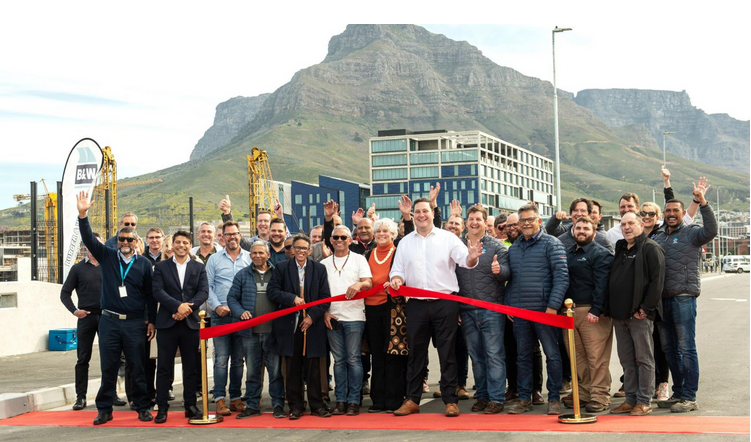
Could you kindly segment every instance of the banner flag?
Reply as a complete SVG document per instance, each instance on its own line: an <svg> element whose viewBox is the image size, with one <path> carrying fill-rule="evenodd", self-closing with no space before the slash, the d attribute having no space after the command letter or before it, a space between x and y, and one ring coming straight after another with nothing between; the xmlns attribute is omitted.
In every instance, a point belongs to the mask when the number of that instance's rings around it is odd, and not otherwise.
<svg viewBox="0 0 751 442"><path fill-rule="evenodd" d="M78 214L76 196L81 191L87 192L90 201L93 196L93 191L102 166L103 156L101 149L97 142L89 138L84 138L75 144L71 150L67 159L62 178L63 230L62 240L63 252L63 281L67 278L68 274L78 255L81 240L78 222Z"/></svg>

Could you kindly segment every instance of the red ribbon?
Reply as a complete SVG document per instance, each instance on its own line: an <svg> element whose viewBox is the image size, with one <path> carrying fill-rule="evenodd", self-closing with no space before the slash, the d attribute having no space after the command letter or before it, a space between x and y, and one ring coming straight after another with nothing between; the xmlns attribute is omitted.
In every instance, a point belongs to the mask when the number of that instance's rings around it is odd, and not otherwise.
<svg viewBox="0 0 751 442"><path fill-rule="evenodd" d="M565 329L574 329L574 321L572 317L552 314L517 308L455 295L445 294L407 286L402 286L396 295L392 289L392 296L403 296L417 298L435 298L454 301L471 305L515 317ZM382 291L384 287L375 287L365 291L361 291L349 300L343 295L327 298L265 314L249 320L223 325L210 327L200 330L200 339L208 339L247 329L286 315L292 313L321 304L362 299L372 296Z"/></svg>

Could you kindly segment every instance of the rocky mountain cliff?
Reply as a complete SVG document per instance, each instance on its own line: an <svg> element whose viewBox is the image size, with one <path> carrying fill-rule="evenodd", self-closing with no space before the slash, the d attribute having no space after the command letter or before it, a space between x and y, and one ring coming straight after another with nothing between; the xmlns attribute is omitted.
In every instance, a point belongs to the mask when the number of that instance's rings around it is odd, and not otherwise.
<svg viewBox="0 0 751 442"><path fill-rule="evenodd" d="M240 131L245 126L255 117L261 105L270 94L264 94L254 97L243 97L239 96L228 100L217 105L215 117L213 125L207 130L202 138L198 142L192 152L190 158L192 160L204 157L219 148L223 147L233 139Z"/></svg>
<svg viewBox="0 0 751 442"><path fill-rule="evenodd" d="M580 91L573 101L588 109L608 126L619 127L631 125L643 125L662 148L663 131L676 132L667 136L667 151L687 159L749 174L749 155L751 148L749 143L750 127L749 121L742 121L732 118L726 114L708 114L692 105L689 95L684 91L680 92L626 89L611 89L605 90L592 89Z"/></svg>

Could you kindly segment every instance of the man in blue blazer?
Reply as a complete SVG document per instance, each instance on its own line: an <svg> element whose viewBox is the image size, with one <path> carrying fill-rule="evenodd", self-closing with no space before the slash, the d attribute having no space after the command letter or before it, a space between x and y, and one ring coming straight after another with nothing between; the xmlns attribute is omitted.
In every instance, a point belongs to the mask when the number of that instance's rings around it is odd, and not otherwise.
<svg viewBox="0 0 751 442"><path fill-rule="evenodd" d="M178 231L173 236L173 258L157 263L154 270L153 283L154 299L160 303L156 319L158 353L157 366L156 399L159 409L154 423L164 423L167 419L168 403L176 352L180 348L183 371L185 417L192 418L201 414L196 405L196 391L197 379L196 360L197 354L195 350L200 342L198 309L207 300L209 292L208 281L204 265L197 261L190 259L189 254L192 245L190 233L185 231Z"/></svg>
<svg viewBox="0 0 751 442"><path fill-rule="evenodd" d="M319 358L326 356L327 335L323 317L330 304L324 303L296 313L283 316L274 320L268 346L270 353L284 356L286 365L286 395L290 410L289 419L300 419L304 408L303 399L303 366L305 366L308 398L312 414L321 417L330 417L330 413L322 400ZM283 309L312 302L330 297L326 267L308 258L311 244L309 237L303 234L298 234L293 237L293 246L294 258L278 263L274 269L268 288L267 296L269 300L277 304L279 309Z"/></svg>

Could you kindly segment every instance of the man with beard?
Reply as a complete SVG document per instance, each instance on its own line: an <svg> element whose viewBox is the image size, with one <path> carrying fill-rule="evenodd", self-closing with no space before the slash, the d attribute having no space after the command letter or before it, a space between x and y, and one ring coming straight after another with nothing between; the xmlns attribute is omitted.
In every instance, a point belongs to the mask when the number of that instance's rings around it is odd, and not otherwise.
<svg viewBox="0 0 751 442"><path fill-rule="evenodd" d="M396 251L390 275L390 289L398 292L403 284L413 287L449 294L458 292L459 288L455 271L457 265L466 268L475 268L483 251L481 242L465 246L454 234L433 226L434 216L430 199L420 198L414 202L414 218L416 230L402 238ZM434 337L440 361L441 373L441 391L447 418L460 415L457 403L457 364L455 352L455 342L459 309L456 302L438 299L412 298L407 302L407 333L410 349L407 372L407 399L395 413L398 417L420 412L419 404L422 393L423 373L427 359L429 342Z"/></svg>
<svg viewBox="0 0 751 442"><path fill-rule="evenodd" d="M571 202L568 215L564 211L560 211L550 218L546 224L545 229L548 234L555 236L561 241L567 250L574 246L576 242L574 236L574 226L579 218L584 216L591 217L593 210L593 204L588 198L577 198ZM606 236L603 234L596 233L595 237L595 241L612 252L612 246ZM571 227L562 225L561 221L569 219L569 215L572 221Z"/></svg>
<svg viewBox="0 0 751 442"><path fill-rule="evenodd" d="M282 218L276 218L270 221L268 242L270 243L270 254L269 263L275 265L282 261L289 259L285 253L284 244L286 237L286 226Z"/></svg>
<svg viewBox="0 0 751 442"><path fill-rule="evenodd" d="M196 355L195 349L200 343L198 309L208 298L208 282L204 265L190 258L191 236L188 231L177 231L172 238L173 258L158 263L155 267L153 282L154 297L160 304L155 325L159 331L159 338L157 342L159 353L157 373L157 393L156 398L159 409L154 423L160 424L167 422L167 412L169 408L169 391L172 385L176 350L180 350L182 363L184 387L183 399L186 418L194 418L201 414L196 405L196 392L195 388L197 384Z"/></svg>
<svg viewBox="0 0 751 442"><path fill-rule="evenodd" d="M288 260L294 258L294 253L292 249L292 245L293 241L292 242L292 237L285 238L284 245L285 254Z"/></svg>
<svg viewBox="0 0 751 442"><path fill-rule="evenodd" d="M576 244L566 249L569 278L569 286L566 296L575 302L574 329L579 399L588 412L600 412L606 409L610 402L611 375L609 369L613 334L612 319L603 315L604 307L604 299L613 258L609 251L595 241L596 223L589 217L581 215L574 221L573 232ZM573 393L562 400L566 406L573 406ZM570 351L566 338L566 350Z"/></svg>
<svg viewBox="0 0 751 442"><path fill-rule="evenodd" d="M77 196L78 221L83 243L99 263L102 276L102 288L101 301L102 315L99 325L99 338L101 369L101 384L96 400L98 414L94 421L94 425L101 425L113 419L112 412L113 401L116 397L116 385L121 353L124 353L131 367L133 398L140 421L151 421L153 417L149 411L150 403L147 394L144 370L145 344L144 335L153 340L156 311L156 303L152 295L152 267L148 259L134 255L135 230L131 227L122 227L117 234L118 250L108 247L98 241L93 234L86 214L94 201L88 201L88 193L80 192Z"/></svg>
<svg viewBox="0 0 751 442"><path fill-rule="evenodd" d="M212 326L228 324L234 322L231 312L227 304L227 295L232 285L235 275L241 270L251 264L250 254L240 247L241 234L237 222L229 221L222 226L226 247L210 257L206 265L206 269L209 286L209 307L211 311ZM228 417L232 411L242 412L245 408L241 398L243 366L243 345L241 337L236 333L232 333L214 338L215 355L214 360L214 387L212 392L216 403L216 414ZM229 365L229 389L230 401L228 409L225 400Z"/></svg>
<svg viewBox="0 0 751 442"><path fill-rule="evenodd" d="M623 239L617 242L609 279L609 286L604 303L606 315L612 317L616 334L618 356L624 372L625 401L619 406L610 410L611 414L629 414L633 416L643 416L652 413L651 402L655 389L655 368L652 337L654 321L657 314L662 315L661 295L663 288L665 269L664 253L657 243L646 237L640 215L632 212L626 212L621 220Z"/></svg>
<svg viewBox="0 0 751 442"><path fill-rule="evenodd" d="M696 329L696 298L700 295L701 289L700 270L699 266L703 245L711 241L718 234L718 226L712 209L703 195L708 187L705 179L700 178L698 186L694 183L693 202L698 203L704 226L693 224L687 225L684 218L686 214L683 202L673 199L666 201L664 212L666 229L657 234L655 240L665 252L665 284L662 296L664 314L659 325L660 338L673 379L673 396L667 400L657 403L660 408L670 408L671 412L686 412L697 410L696 396L699 380L699 365L695 339Z"/></svg>

